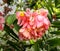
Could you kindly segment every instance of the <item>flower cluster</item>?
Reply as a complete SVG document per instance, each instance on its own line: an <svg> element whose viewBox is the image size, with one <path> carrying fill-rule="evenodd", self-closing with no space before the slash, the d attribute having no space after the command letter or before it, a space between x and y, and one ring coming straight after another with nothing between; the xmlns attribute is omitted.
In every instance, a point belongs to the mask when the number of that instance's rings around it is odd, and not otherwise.
<svg viewBox="0 0 60 51"><path fill-rule="evenodd" d="M5 21L2 13L0 11L0 30L3 30L4 26L4 23Z"/></svg>
<svg viewBox="0 0 60 51"><path fill-rule="evenodd" d="M20 26L22 26L22 28L20 28L19 32L19 36L20 40L27 40L34 39L35 40L42 37L45 31L48 30L50 23L50 21L49 21L47 16L48 12L47 10L42 8L43 9L35 10L33 11L28 8L27 7L26 12L22 11L19 12L19 10L16 14L16 17L18 21L17 24Z"/></svg>

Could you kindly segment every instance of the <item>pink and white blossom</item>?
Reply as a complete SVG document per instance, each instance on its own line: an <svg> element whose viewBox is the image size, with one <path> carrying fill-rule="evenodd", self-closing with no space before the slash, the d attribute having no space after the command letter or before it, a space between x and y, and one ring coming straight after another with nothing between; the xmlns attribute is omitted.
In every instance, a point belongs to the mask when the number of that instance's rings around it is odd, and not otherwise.
<svg viewBox="0 0 60 51"><path fill-rule="evenodd" d="M26 12L20 11L19 13L19 10L16 14L16 17L18 21L17 24L20 26L22 26L22 28L20 28L19 32L19 36L20 40L27 40L34 39L35 40L42 37L44 34L47 29L48 31L49 25L50 27L50 22L47 16L48 14L48 10L44 9L37 10L35 11L31 11L30 9L26 9Z"/></svg>

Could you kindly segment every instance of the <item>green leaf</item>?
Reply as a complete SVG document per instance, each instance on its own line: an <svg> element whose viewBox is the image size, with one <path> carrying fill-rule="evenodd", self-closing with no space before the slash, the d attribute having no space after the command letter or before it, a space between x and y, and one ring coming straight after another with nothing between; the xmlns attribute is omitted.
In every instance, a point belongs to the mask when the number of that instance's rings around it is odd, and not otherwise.
<svg viewBox="0 0 60 51"><path fill-rule="evenodd" d="M60 15L58 15L57 17L56 15L56 19L60 19Z"/></svg>
<svg viewBox="0 0 60 51"><path fill-rule="evenodd" d="M49 5L46 0L43 0L44 4L44 6L48 9L49 15L48 16L51 22L52 20L52 10L50 6Z"/></svg>
<svg viewBox="0 0 60 51"><path fill-rule="evenodd" d="M37 41L32 47L34 48L34 51L40 51L39 45Z"/></svg>
<svg viewBox="0 0 60 51"><path fill-rule="evenodd" d="M8 44L17 50L20 51L20 49L19 45L16 44L18 43L13 42L8 40L7 43Z"/></svg>
<svg viewBox="0 0 60 51"><path fill-rule="evenodd" d="M60 1L59 0L55 0L55 5L58 9L58 5L60 5Z"/></svg>
<svg viewBox="0 0 60 51"><path fill-rule="evenodd" d="M16 31L20 31L18 30L22 27L18 25L17 24L17 20L15 20L13 24Z"/></svg>
<svg viewBox="0 0 60 51"><path fill-rule="evenodd" d="M12 29L10 29L10 27L6 25L5 25L4 29L8 35L12 37L13 38L18 41L18 36L14 33Z"/></svg>
<svg viewBox="0 0 60 51"><path fill-rule="evenodd" d="M21 27L16 24L14 24L14 27L18 32L20 28Z"/></svg>
<svg viewBox="0 0 60 51"><path fill-rule="evenodd" d="M60 12L58 12L57 11L56 16L59 16L60 14Z"/></svg>
<svg viewBox="0 0 60 51"><path fill-rule="evenodd" d="M34 44L34 40L30 40L30 44Z"/></svg>
<svg viewBox="0 0 60 51"><path fill-rule="evenodd" d="M56 8L60 8L60 4L56 6L58 7Z"/></svg>
<svg viewBox="0 0 60 51"><path fill-rule="evenodd" d="M52 38L50 40L49 38L46 42L52 47L55 47L60 46L60 38Z"/></svg>
<svg viewBox="0 0 60 51"><path fill-rule="evenodd" d="M9 15L6 20L7 24L9 25L13 24L13 23L16 19L16 15L14 13L13 15Z"/></svg>
<svg viewBox="0 0 60 51"><path fill-rule="evenodd" d="M56 28L60 28L60 25L52 25L52 27Z"/></svg>
<svg viewBox="0 0 60 51"><path fill-rule="evenodd" d="M60 35L60 31L52 31L54 32L49 32L52 34Z"/></svg>
<svg viewBox="0 0 60 51"><path fill-rule="evenodd" d="M52 24L57 25L59 25L60 23L60 21L55 21L53 22L52 23Z"/></svg>

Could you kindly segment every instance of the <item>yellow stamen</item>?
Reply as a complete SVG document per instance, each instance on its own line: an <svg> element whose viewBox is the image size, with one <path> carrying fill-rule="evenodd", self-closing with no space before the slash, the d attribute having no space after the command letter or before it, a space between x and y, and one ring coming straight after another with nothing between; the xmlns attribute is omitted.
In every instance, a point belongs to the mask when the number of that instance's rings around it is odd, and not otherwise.
<svg viewBox="0 0 60 51"><path fill-rule="evenodd" d="M24 12L21 11L20 14L20 16L24 16Z"/></svg>

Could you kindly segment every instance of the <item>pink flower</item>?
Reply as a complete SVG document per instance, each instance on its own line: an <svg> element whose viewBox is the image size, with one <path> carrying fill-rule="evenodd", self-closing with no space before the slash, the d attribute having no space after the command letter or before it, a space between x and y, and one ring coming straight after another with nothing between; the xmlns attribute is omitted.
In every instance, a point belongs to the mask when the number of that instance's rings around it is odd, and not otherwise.
<svg viewBox="0 0 60 51"><path fill-rule="evenodd" d="M0 12L0 30L3 30L4 28L5 18L4 20L3 13Z"/></svg>
<svg viewBox="0 0 60 51"><path fill-rule="evenodd" d="M5 13L1 13L0 11L0 16L3 16L4 14Z"/></svg>
<svg viewBox="0 0 60 51"><path fill-rule="evenodd" d="M4 28L4 24L0 24L0 30L3 30Z"/></svg>
<svg viewBox="0 0 60 51"><path fill-rule="evenodd" d="M32 13L29 8L27 8L25 13L26 17L28 17L32 16Z"/></svg>
<svg viewBox="0 0 60 51"><path fill-rule="evenodd" d="M17 22L19 26L23 26L22 27L19 31L19 36L20 40L27 40L34 39L35 40L42 37L46 30L48 30L48 29L50 25L50 21L49 21L47 16L48 12L47 10L43 9L37 10L32 12L30 9L26 9L26 12L22 12L22 11L16 13L16 17L18 21L19 22Z"/></svg>
<svg viewBox="0 0 60 51"><path fill-rule="evenodd" d="M25 16L25 14L22 10L21 12L17 12L16 15L17 20L18 18L18 23L17 24L21 26L21 25L25 24L25 23L27 20Z"/></svg>
<svg viewBox="0 0 60 51"><path fill-rule="evenodd" d="M31 39L31 36L28 30L29 29L23 28L19 30L20 34L19 33L19 38L22 40Z"/></svg>
<svg viewBox="0 0 60 51"><path fill-rule="evenodd" d="M0 18L0 30L3 30L5 21L4 20L4 19L1 15Z"/></svg>
<svg viewBox="0 0 60 51"><path fill-rule="evenodd" d="M47 28L48 30L50 23L50 22L47 17L39 15L35 18L35 21L37 28L42 27L44 26L46 30Z"/></svg>
<svg viewBox="0 0 60 51"><path fill-rule="evenodd" d="M0 24L1 24L5 23L4 19L1 15L0 17Z"/></svg>
<svg viewBox="0 0 60 51"><path fill-rule="evenodd" d="M40 8L40 15L47 17L48 11L48 10L42 8L41 10Z"/></svg>

